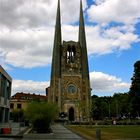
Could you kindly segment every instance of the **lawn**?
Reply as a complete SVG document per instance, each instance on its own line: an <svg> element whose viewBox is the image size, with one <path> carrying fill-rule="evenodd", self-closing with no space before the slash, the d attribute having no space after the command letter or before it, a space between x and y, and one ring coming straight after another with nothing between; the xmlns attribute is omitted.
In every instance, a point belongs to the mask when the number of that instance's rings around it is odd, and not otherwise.
<svg viewBox="0 0 140 140"><path fill-rule="evenodd" d="M87 126L83 125L68 125L67 127L72 130L72 131L77 133L81 135L82 136L83 136L89 140L96 140L96 130L98 127L101 131L101 139L104 140L120 139L133 138L140 138L140 126L128 125L118 126L120 125L112 126L114 125L99 126L101 125L97 126L93 125L94 126L89 125L91 126L85 125Z"/></svg>

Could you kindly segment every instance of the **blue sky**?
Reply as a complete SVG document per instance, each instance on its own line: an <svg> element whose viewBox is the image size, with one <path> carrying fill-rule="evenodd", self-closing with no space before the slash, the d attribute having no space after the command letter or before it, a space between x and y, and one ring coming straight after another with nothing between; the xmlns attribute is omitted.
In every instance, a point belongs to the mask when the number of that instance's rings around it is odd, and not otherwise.
<svg viewBox="0 0 140 140"><path fill-rule="evenodd" d="M128 91L131 83L131 78L133 74L133 66L136 61L140 59L140 13L139 9L140 1L136 0L131 1L127 0L83 0L84 11L87 40L91 86L93 90L92 93L101 96L110 96L115 93ZM49 86L51 68L51 64L54 32L54 28L56 12L57 0L40 0L36 1L32 0L21 0L20 2L17 0L10 1L10 0L1 1L0 6L0 57L0 63L6 70L10 74L13 79L12 94L19 92L27 92L41 94L45 94L45 87ZM70 0L72 1L61 0L62 36L63 40L73 40L77 41L78 35L79 6L79 0Z"/></svg>

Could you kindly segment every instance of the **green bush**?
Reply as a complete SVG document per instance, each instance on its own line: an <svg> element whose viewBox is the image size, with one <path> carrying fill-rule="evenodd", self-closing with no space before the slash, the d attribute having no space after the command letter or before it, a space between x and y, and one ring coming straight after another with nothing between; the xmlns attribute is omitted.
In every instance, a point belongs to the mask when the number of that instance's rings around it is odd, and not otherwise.
<svg viewBox="0 0 140 140"><path fill-rule="evenodd" d="M21 109L15 109L17 110L13 110L10 114L10 119L11 119L15 122L22 122L24 119L24 111Z"/></svg>
<svg viewBox="0 0 140 140"><path fill-rule="evenodd" d="M56 119L57 112L57 108L54 104L43 102L33 102L29 104L25 113L25 114L32 124L33 128L33 130L37 131L37 133L48 133L46 132L50 131L50 125L53 120L54 122L55 117Z"/></svg>

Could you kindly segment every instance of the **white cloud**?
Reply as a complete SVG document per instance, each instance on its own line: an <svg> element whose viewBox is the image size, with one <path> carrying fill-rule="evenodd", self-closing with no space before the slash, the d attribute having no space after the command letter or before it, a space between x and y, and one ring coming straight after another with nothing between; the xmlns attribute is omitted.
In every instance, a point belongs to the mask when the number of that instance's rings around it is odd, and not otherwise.
<svg viewBox="0 0 140 140"><path fill-rule="evenodd" d="M57 0L0 0L0 64L4 66L5 68L9 68L7 64L17 67L26 68L31 68L35 67L48 65L51 63L52 55L54 32L54 27L56 15ZM130 49L132 44L139 41L139 36L135 32L135 25L139 20L140 16L140 12L139 8L140 2L139 0L134 0L130 1L126 0L96 0L96 5L93 5L86 10L84 14L87 14L92 22L96 22L100 24L94 26L90 26L86 25L86 29L88 53L90 55L94 54L99 55L111 53L115 51L120 51ZM61 0L61 4L62 32L63 40L73 40L77 41L78 37L78 26L71 25L75 23L79 20L79 0ZM93 89L98 92L102 92L104 89L106 92L113 91L118 91L122 89L128 89L129 84L114 76L109 75L101 72L91 72L91 84ZM45 93L44 89L50 82L29 81L19 80L13 80L13 93L22 91L25 92ZM120 25L115 25L114 27L110 27L108 23L112 21L122 23L124 24ZM88 8L86 0L83 0L84 9ZM113 86L109 86L113 84Z"/></svg>
<svg viewBox="0 0 140 140"><path fill-rule="evenodd" d="M30 68L34 67L47 65L51 63L51 58L53 46L54 30L55 17L56 17L57 4L58 0L29 0L12 0L14 1L8 0L4 0L6 1L0 1L0 37L0 58L2 62L0 63L6 63L15 66L15 67ZM79 10L80 0L73 0L69 1L61 0L61 11L62 19L63 23L73 23L79 20ZM70 34L70 38L69 39L73 39L75 38L71 38L75 34L73 29L74 32ZM86 0L83 0L83 3L85 9L86 7ZM66 32L70 32L68 26L66 27L68 27ZM74 29L72 26L70 28Z"/></svg>
<svg viewBox="0 0 140 140"><path fill-rule="evenodd" d="M62 17L62 23L66 24L75 22L79 20L79 12L80 6L79 8L80 4L80 0L68 0L70 1L65 0L61 0L61 11L62 15L61 13ZM82 0L83 4L83 10L87 7L87 3L86 0Z"/></svg>
<svg viewBox="0 0 140 140"><path fill-rule="evenodd" d="M93 90L93 94L95 93L97 94L112 93L112 94L116 92L128 91L130 87L130 83L124 82L123 83L122 79L112 75L106 74L102 72L91 72L90 75L91 86Z"/></svg>
<svg viewBox="0 0 140 140"><path fill-rule="evenodd" d="M49 85L49 82L45 81L40 82L40 81L25 80L13 80L12 87L12 95L18 92L33 93L41 94L45 94L45 87L46 89Z"/></svg>
<svg viewBox="0 0 140 140"><path fill-rule="evenodd" d="M92 5L88 11L88 13L90 20L95 22L102 23L108 23L113 21L116 22L128 24L133 24L139 21L140 15L140 1L138 0L106 0L95 0L96 5Z"/></svg>
<svg viewBox="0 0 140 140"><path fill-rule="evenodd" d="M140 1L138 0L129 1L127 0L95 0L96 4L91 6L87 11L90 21L98 23L94 28L92 27L89 29L87 27L87 31L89 30L89 34L87 40L87 41L90 45L89 46L92 46L92 43L90 38L92 37L92 41L94 42L94 50L90 47L89 48L89 50L92 54L92 50L97 54L101 55L104 54L112 53L115 51L119 51L126 50L131 48L133 43L135 43L139 41L139 36L135 33L136 27L135 29L135 24L139 22L140 15L139 4L140 6ZM109 26L111 22L115 22L113 26ZM93 37L92 32L96 31L94 36ZM122 24L117 24L120 23Z"/></svg>
<svg viewBox="0 0 140 140"><path fill-rule="evenodd" d="M31 68L33 67L42 66L50 64L51 60L52 49L53 39L53 33L52 35L53 28L45 28L45 29L38 30L40 29L33 30L29 29L24 31L25 30L12 30L14 31L6 30L0 33L0 49L2 54L6 54L5 55L0 57L5 57L5 62L6 62L14 66L19 67Z"/></svg>
<svg viewBox="0 0 140 140"><path fill-rule="evenodd" d="M33 67L49 65L51 63L52 55L54 32L54 26L50 26L46 28L37 28L33 30L32 29L22 30L15 30L11 31L7 29L4 30L0 32L0 56L4 62L12 65L16 67L32 68ZM131 44L137 42L139 37L132 32L126 31L120 27L113 27L109 29L105 30L103 29L99 26L86 26L87 40L88 54L95 54L100 55L105 54L112 53L115 51L127 50L127 49L131 48ZM63 25L62 28L63 40L73 40L77 41L78 39L78 26L67 25Z"/></svg>
<svg viewBox="0 0 140 140"><path fill-rule="evenodd" d="M21 28L25 29L29 27L31 28L36 27L42 27L54 24L56 15L57 4L58 0L15 0L1 0L0 3L0 25L5 27L5 26L12 29L12 28L16 28L17 29ZM68 1L64 0L61 0L61 11L62 19L63 23L72 23L78 21L79 17L79 10L80 0L72 0ZM87 5L86 0L83 0L84 9Z"/></svg>
<svg viewBox="0 0 140 140"><path fill-rule="evenodd" d="M130 49L132 44L139 41L139 39L138 35L137 35L132 32L128 30L125 30L125 27L113 27L108 29L104 29L101 27L97 25L98 26L88 26L86 27L87 35L87 40L88 50L89 54L95 54L100 55L104 54L113 53L114 51L118 51Z"/></svg>
<svg viewBox="0 0 140 140"><path fill-rule="evenodd" d="M8 0L0 1L0 20L0 63L4 65L9 64L18 67L25 68L29 68L50 65L51 61L53 45L54 31L54 24L56 13L57 0L24 0ZM135 29L133 24L122 25L114 27L103 28L107 26L107 24L102 24L91 26L86 25L87 44L88 50L88 54L90 55L94 54L99 55L111 53L115 51L120 51L130 49L132 44L139 41L138 35L134 33ZM63 22L62 27L62 36L63 40L78 40L78 26L69 25L71 23L75 23L79 18L79 0L70 0L72 1L61 0L61 13ZM99 13L104 14L100 9L103 10L106 5L112 10L117 10L115 6L117 7L120 2L119 0L109 1L111 0L97 0L97 4L94 8L99 10ZM100 22L106 22L104 15L97 16L103 20ZM88 13L94 16L92 9L93 6L91 6ZM87 5L86 0L83 0L85 9ZM128 2L132 4L134 9L136 5L133 2ZM112 18L117 19L114 15ZM122 4L123 2L126 0L122 0ZM129 17L129 9L128 12ZM110 16L109 14L106 16Z"/></svg>
<svg viewBox="0 0 140 140"><path fill-rule="evenodd" d="M92 92L103 96L105 92L106 93L112 93L112 94L116 92L128 91L130 86L130 83L124 82L119 78L118 77L107 74L100 72L91 72L90 75L90 79L91 87L93 90ZM50 82L48 81L41 81L24 80L13 80L12 95L16 93L17 92L34 93L41 94L45 94L45 88L49 86Z"/></svg>

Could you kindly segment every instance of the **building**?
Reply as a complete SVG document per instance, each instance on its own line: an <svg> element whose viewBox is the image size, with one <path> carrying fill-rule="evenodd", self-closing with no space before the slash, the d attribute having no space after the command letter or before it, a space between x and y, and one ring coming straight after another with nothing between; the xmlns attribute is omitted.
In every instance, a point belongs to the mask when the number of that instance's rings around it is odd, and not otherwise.
<svg viewBox="0 0 140 140"><path fill-rule="evenodd" d="M9 102L11 94L11 91L12 79L8 74L2 67L0 64L0 122L3 123L8 122L9 120L9 113L10 113L9 111L10 107Z"/></svg>
<svg viewBox="0 0 140 140"><path fill-rule="evenodd" d="M43 101L47 101L47 96L41 95L37 95L33 93L34 94L26 93L20 92L22 93L17 93L11 97L10 104L10 112L13 112L15 110L26 110L26 109L28 105L28 103L30 103L32 101L37 101L42 102Z"/></svg>
<svg viewBox="0 0 140 140"><path fill-rule="evenodd" d="M59 109L59 114L63 113L67 114L67 119L71 121L80 121L86 120L84 121L89 121L90 115L90 95L91 97L90 84L89 76L88 59L87 54L86 39L84 21L82 6L82 0L80 3L80 9L79 30L79 38L77 42L73 41L63 41L63 44L62 42L61 31L61 27L60 6L60 1L58 0L58 3L56 19L55 33L54 40L53 52L52 63L51 74L50 91L48 95L48 101L57 104Z"/></svg>
<svg viewBox="0 0 140 140"><path fill-rule="evenodd" d="M50 87L47 87L46 90L46 94L47 98L49 94L50 95L49 93L50 91Z"/></svg>

